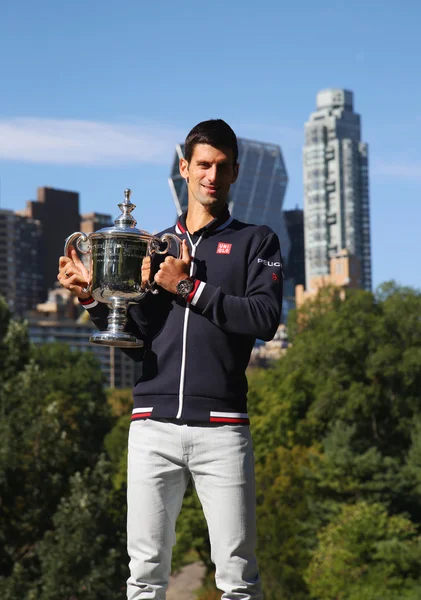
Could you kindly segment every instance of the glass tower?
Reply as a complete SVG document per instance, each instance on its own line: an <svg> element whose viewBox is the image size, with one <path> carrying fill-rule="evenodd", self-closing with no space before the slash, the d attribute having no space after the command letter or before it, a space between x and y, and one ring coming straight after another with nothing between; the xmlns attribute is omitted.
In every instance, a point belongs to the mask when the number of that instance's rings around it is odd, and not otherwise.
<svg viewBox="0 0 421 600"><path fill-rule="evenodd" d="M317 93L317 110L311 114L305 126L305 144L303 152L304 173L305 255L306 286L309 290L312 277L330 274L330 259L344 249L358 258L361 268L360 288L371 290L371 258L368 172L368 145L361 141L361 128L360 115L353 111L353 92L341 89L326 89Z"/></svg>

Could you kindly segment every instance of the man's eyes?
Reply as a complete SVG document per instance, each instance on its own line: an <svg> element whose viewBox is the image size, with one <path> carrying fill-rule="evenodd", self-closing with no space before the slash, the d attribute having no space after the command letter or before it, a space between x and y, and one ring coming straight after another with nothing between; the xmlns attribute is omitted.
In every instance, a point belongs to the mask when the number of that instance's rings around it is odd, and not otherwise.
<svg viewBox="0 0 421 600"><path fill-rule="evenodd" d="M206 169L211 168L212 166L210 163L200 162L198 163L197 163L199 167ZM228 167L228 165L226 164L218 164L217 167L218 171L226 170Z"/></svg>

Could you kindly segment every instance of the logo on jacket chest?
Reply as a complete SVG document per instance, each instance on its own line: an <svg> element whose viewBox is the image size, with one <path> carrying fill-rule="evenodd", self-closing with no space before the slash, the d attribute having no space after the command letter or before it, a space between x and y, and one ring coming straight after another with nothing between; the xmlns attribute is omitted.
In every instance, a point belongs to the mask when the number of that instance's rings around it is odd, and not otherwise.
<svg viewBox="0 0 421 600"><path fill-rule="evenodd" d="M217 248L216 253L219 254L230 254L232 246L232 244L230 243L219 242Z"/></svg>

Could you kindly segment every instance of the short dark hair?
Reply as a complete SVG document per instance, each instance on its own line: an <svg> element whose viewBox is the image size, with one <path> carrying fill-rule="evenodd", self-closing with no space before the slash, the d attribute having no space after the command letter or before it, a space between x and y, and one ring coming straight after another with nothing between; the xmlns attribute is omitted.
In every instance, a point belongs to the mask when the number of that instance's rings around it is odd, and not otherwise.
<svg viewBox="0 0 421 600"><path fill-rule="evenodd" d="M236 135L232 129L226 122L221 119L213 119L201 122L194 127L189 133L186 138L184 148L184 156L188 163L190 162L193 154L194 148L196 144L207 144L215 148L222 149L231 149L233 156L233 162L236 166L238 159L238 145Z"/></svg>

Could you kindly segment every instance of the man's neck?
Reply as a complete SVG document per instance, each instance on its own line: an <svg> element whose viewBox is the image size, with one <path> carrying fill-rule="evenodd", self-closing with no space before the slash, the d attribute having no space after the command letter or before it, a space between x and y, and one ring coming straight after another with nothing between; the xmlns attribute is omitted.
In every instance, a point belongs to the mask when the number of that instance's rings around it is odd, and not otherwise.
<svg viewBox="0 0 421 600"><path fill-rule="evenodd" d="M199 230L221 215L225 209L225 204L221 207L204 207L199 202L195 201L189 203L186 221L187 230L191 233L193 233Z"/></svg>

